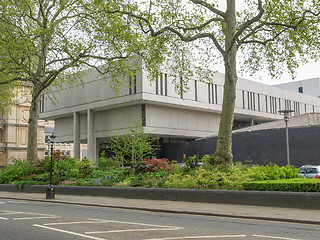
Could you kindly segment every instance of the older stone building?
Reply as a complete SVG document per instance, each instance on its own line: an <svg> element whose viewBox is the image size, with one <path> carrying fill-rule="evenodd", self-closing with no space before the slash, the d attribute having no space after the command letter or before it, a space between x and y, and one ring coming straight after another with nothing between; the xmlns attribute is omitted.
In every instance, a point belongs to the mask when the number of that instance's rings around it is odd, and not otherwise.
<svg viewBox="0 0 320 240"><path fill-rule="evenodd" d="M28 124L30 104L30 88L27 86L22 86L16 89L17 93L15 101L16 103L10 108L12 109L7 109L5 113L0 113L0 166L4 166L8 164L11 164L13 159L26 159L27 153L28 131ZM38 154L39 158L43 158L45 151L45 140L44 133L45 123L43 120L39 120L38 137Z"/></svg>

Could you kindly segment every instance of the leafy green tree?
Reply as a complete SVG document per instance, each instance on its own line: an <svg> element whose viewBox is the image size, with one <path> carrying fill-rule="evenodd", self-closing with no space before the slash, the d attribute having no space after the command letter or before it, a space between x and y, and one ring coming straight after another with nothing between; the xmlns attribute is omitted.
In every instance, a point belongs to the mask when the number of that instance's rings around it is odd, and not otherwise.
<svg viewBox="0 0 320 240"><path fill-rule="evenodd" d="M6 112L10 110L10 106L14 103L14 95L15 97L14 87L9 85L0 85L0 113L2 112Z"/></svg>
<svg viewBox="0 0 320 240"><path fill-rule="evenodd" d="M319 22L320 18L320 2L316 0L290 0L286 1L270 0L248 0L243 2L247 5L244 10L236 11L236 0L227 0L225 9L218 6L218 1L210 0L179 0L175 1L169 0L150 0L142 2L137 0L138 8L134 11L130 11L125 7L119 5L112 10L116 12L120 12L137 19L138 24L145 33L156 38L164 34L171 43L167 49L171 58L177 63L178 75L185 74L187 78L190 73L190 64L196 60L213 71L216 61L223 61L225 69L225 78L222 110L214 162L222 164L233 164L232 145L232 131L236 93L236 85L238 77L238 63L244 64L241 69L253 73L267 68L272 76L276 76L287 70L294 76L294 69L309 59L318 59L320 54Z"/></svg>
<svg viewBox="0 0 320 240"><path fill-rule="evenodd" d="M37 161L37 136L40 95L46 91L49 86L55 85L59 86L62 82L71 82L77 80L81 80L81 76L69 75L92 66L102 73L108 73L112 75L111 80L116 88L123 83L118 76L124 73L132 76L135 69L133 62L142 45L136 28L131 27L127 18L119 14L104 14L101 22L101 14L95 9L94 0L14 0L0 2L0 83L1 99L9 102L11 95L6 90L11 88L9 84L26 82L32 85L30 114L28 132L28 146L27 159L31 162ZM2 95L2 91L9 94Z"/></svg>
<svg viewBox="0 0 320 240"><path fill-rule="evenodd" d="M148 157L152 157L154 153L158 150L158 146L156 143L157 139L151 138L151 134L145 133L140 123L136 125L131 127L130 130L130 134L122 135L123 136L115 135L107 142L110 147L110 152L117 158L122 162L122 166L125 163L130 163L135 164L139 162Z"/></svg>

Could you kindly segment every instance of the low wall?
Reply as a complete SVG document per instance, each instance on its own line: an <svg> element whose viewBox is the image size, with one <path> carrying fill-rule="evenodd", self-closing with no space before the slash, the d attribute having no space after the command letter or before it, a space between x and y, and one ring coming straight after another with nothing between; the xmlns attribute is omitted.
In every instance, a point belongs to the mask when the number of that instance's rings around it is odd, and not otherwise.
<svg viewBox="0 0 320 240"><path fill-rule="evenodd" d="M316 193L312 192L308 193L300 192L275 192L253 191L216 190L183 189L165 189L143 188L128 188L106 187L67 186L56 186L56 194L67 195L90 196L96 196L113 197L137 199L163 200L174 201L200 202L207 203L235 204L244 205L266 206L275 207L297 208L308 209L320 209L320 193ZM45 193L48 186L38 186L25 186L22 192L31 193ZM0 191L18 192L17 188L13 185L5 184L0 184Z"/></svg>

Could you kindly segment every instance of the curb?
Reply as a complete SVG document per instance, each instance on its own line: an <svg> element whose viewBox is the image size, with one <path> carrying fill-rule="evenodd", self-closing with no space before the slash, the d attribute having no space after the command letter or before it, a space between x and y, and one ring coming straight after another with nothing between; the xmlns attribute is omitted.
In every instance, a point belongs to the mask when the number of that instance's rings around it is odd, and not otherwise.
<svg viewBox="0 0 320 240"><path fill-rule="evenodd" d="M275 222L298 223L303 224L320 225L320 221L302 220L295 219L289 218L264 217L256 216L248 216L233 214L223 214L217 213L203 212L183 210L177 210L163 209L143 207L127 206L123 206L106 204L90 203L76 202L57 200L45 200L25 198L11 197L1 197L0 195L0 199L22 200L24 201L39 202L52 203L61 204L74 205L85 206L100 207L120 209L129 210L134 210L151 212L166 213L179 214L194 215L207 216L227 218L232 218L252 220L271 221Z"/></svg>

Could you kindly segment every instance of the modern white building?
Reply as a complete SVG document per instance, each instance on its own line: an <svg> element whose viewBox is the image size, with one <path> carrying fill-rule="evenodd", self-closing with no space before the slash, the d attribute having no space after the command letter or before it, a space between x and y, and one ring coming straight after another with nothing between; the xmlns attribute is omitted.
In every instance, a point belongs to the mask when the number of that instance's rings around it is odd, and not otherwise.
<svg viewBox="0 0 320 240"><path fill-rule="evenodd" d="M316 97L320 98L320 77L316 77L318 78L306 79L307 80L294 81L281 84L273 85L276 87L287 90Z"/></svg>
<svg viewBox="0 0 320 240"><path fill-rule="evenodd" d="M158 80L150 82L147 72L142 67L136 71L136 76L133 82L127 81L128 85L121 88L117 96L105 76L101 76L94 70L89 71L83 85L79 84L50 92L60 101L56 103L51 103L48 99L42 102L40 118L48 120L55 120L55 132L58 142L74 142L74 154L80 157L80 143L88 143L88 158L95 160L104 146L107 139L115 134L125 134L133 124L142 123L144 130L159 138L162 143L184 142L217 134L218 130L222 105L223 94L224 74L216 73L210 81L197 76L188 82L189 90L182 96L175 91L175 86L172 82L173 74L164 68L161 72ZM287 109L294 110L293 116L320 111L320 99L314 97L239 78L237 86L237 93L234 118L234 128L266 122L284 118L277 111Z"/></svg>

